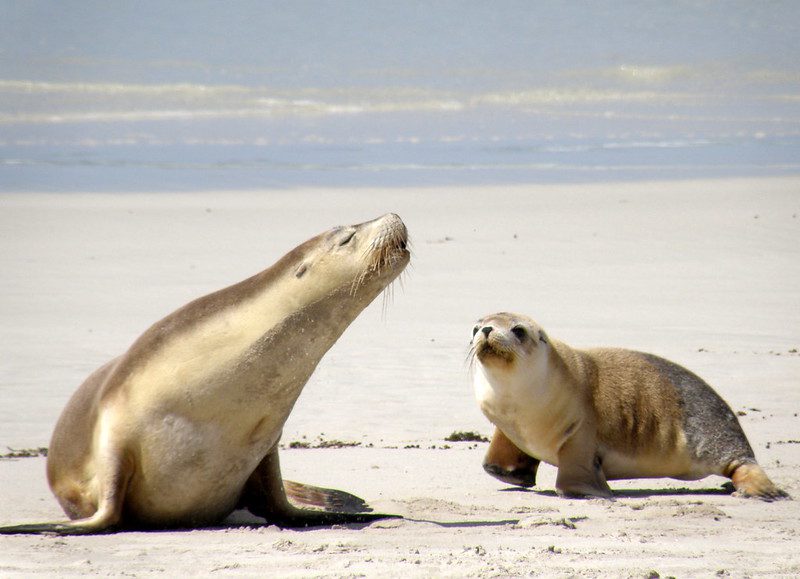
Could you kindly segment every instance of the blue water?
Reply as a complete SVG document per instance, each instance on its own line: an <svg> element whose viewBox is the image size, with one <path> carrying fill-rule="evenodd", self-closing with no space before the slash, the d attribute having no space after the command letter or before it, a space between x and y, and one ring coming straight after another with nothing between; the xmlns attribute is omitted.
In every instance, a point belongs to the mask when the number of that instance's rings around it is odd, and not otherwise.
<svg viewBox="0 0 800 579"><path fill-rule="evenodd" d="M335 2L49 2L1 0L0 14L0 191L101 190L114 191L313 186L351 186L508 183L800 174L800 3L794 2Z"/></svg>

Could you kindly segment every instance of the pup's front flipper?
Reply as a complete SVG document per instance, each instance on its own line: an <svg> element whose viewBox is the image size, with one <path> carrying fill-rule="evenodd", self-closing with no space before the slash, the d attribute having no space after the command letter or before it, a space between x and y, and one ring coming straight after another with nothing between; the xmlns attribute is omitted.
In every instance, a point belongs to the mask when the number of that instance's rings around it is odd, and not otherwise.
<svg viewBox="0 0 800 579"><path fill-rule="evenodd" d="M533 487L536 482L536 476L540 460L530 456L517 447L500 429L496 428L483 462L483 468L487 473L508 484L524 487Z"/></svg>
<svg viewBox="0 0 800 579"><path fill-rule="evenodd" d="M558 451L558 470L556 482L556 490L560 495L568 497L599 497L613 500L613 494L607 483L600 459L597 453L597 443L595 430L587 426L581 426L567 440Z"/></svg>

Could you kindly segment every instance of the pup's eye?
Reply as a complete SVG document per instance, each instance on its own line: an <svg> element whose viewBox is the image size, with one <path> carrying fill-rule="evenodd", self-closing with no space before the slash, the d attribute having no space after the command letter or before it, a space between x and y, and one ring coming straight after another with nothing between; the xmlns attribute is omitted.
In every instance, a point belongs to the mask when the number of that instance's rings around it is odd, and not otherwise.
<svg viewBox="0 0 800 579"><path fill-rule="evenodd" d="M339 242L339 246L343 246L349 243L354 236L356 231L352 231L345 235L345 237Z"/></svg>
<svg viewBox="0 0 800 579"><path fill-rule="evenodd" d="M473 328L472 335L474 337L476 335L479 330L479 325L477 325Z"/></svg>
<svg viewBox="0 0 800 579"><path fill-rule="evenodd" d="M524 340L527 335L527 333L525 329L521 326L516 326L511 329L511 331L520 341Z"/></svg>

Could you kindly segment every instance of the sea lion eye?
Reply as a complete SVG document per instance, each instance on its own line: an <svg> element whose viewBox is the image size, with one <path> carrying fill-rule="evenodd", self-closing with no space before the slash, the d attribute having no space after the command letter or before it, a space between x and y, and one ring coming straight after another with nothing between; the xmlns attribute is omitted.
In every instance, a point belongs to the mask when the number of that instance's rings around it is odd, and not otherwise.
<svg viewBox="0 0 800 579"><path fill-rule="evenodd" d="M352 231L345 235L345 237L339 242L338 246L343 246L349 243L354 236L356 231Z"/></svg>
<svg viewBox="0 0 800 579"><path fill-rule="evenodd" d="M472 335L474 337L476 335L479 330L480 326L478 325L477 325L473 328Z"/></svg>
<svg viewBox="0 0 800 579"><path fill-rule="evenodd" d="M511 330L511 331L520 341L524 340L527 335L526 331L523 327L518 325L519 326L514 326Z"/></svg>

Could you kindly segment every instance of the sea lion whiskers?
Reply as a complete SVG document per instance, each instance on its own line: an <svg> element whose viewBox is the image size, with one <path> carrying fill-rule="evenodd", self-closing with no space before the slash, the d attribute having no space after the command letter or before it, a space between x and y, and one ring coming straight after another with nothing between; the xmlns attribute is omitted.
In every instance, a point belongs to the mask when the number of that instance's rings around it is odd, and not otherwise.
<svg viewBox="0 0 800 579"><path fill-rule="evenodd" d="M367 279L373 276L379 277L385 269L394 270L398 262L411 254L409 237L404 224L397 219L383 226L376 234L372 241L364 248L361 258L365 265L364 270L354 279L350 289L351 296L355 294L360 286L364 284ZM393 293L393 284L389 284L383 289L384 299L384 311L386 306L387 295L391 297ZM402 271L398 281L402 285Z"/></svg>
<svg viewBox="0 0 800 579"><path fill-rule="evenodd" d="M515 355L512 348L501 339L497 339L497 334L492 332L492 328L483 325L483 320L479 320L473 329L466 361L469 366L471 376L476 366L476 361L489 361L490 358L496 361L501 361L511 365L514 361ZM482 335L477 335L480 329Z"/></svg>
<svg viewBox="0 0 800 579"><path fill-rule="evenodd" d="M474 346L476 358L481 361L486 362L490 360L501 361L509 365L515 362L517 355L512 346L506 343L495 335L484 338Z"/></svg>
<svg viewBox="0 0 800 579"><path fill-rule="evenodd" d="M476 361L476 350L474 344L470 343L470 344L465 357L465 364L472 373L475 369Z"/></svg>
<svg viewBox="0 0 800 579"><path fill-rule="evenodd" d="M385 318L389 307L394 301L395 289L396 285L400 287L401 293L404 289L404 285L405 277L407 274L406 268L399 274L393 283L386 286L382 293L381 315L383 320ZM408 245L406 242L404 248L408 251ZM392 263L392 267L395 267L394 263ZM397 260L397 257L392 258Z"/></svg>
<svg viewBox="0 0 800 579"><path fill-rule="evenodd" d="M393 283L386 286L382 293L382 318L385 318L386 313L390 304L394 303L395 287L399 286L401 293L405 288L405 279L408 274L408 267L405 267L397 277ZM407 238L405 242L398 244L399 251L406 251L411 255L410 244ZM393 268L396 266L392 260L391 267ZM392 259L393 261L399 258L395 255Z"/></svg>

